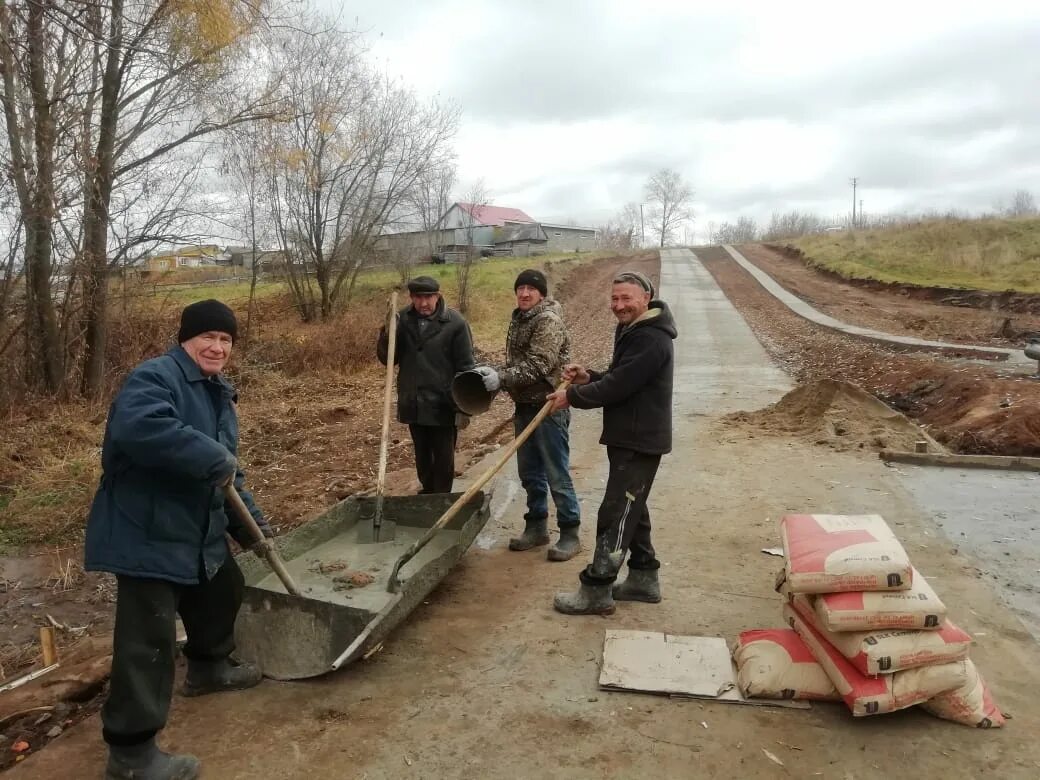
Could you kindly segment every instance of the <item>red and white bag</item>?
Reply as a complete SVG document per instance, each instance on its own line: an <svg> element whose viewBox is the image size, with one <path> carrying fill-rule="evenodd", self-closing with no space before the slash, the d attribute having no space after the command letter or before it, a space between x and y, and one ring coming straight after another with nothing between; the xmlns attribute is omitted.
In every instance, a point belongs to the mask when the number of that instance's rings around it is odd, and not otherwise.
<svg viewBox="0 0 1040 780"><path fill-rule="evenodd" d="M813 607L812 597L796 593L791 601L793 607L824 639L850 661L857 670L866 675L888 674L922 666L949 663L966 659L973 640L971 636L948 621L937 631L901 630L892 631L832 632L825 629Z"/></svg>
<svg viewBox="0 0 1040 780"><path fill-rule="evenodd" d="M815 610L823 627L831 631L863 631L881 629L903 629L938 630L946 618L946 607L922 575L914 568L911 589L903 591L831 593L819 595L815 601Z"/></svg>
<svg viewBox="0 0 1040 780"><path fill-rule="evenodd" d="M912 570L907 554L886 523L879 515L824 515L790 514L780 520L780 530L785 559L784 580L777 585L792 593L829 593L855 591L908 590L912 583Z"/></svg>
<svg viewBox="0 0 1040 780"><path fill-rule="evenodd" d="M991 692L972 661L967 660L967 682L960 688L941 694L922 704L923 709L938 717L978 728L999 728L1005 725L1006 719L993 700Z"/></svg>
<svg viewBox="0 0 1040 780"><path fill-rule="evenodd" d="M829 677L853 714L857 717L887 713L922 703L943 693L963 686L967 680L966 661L917 668L870 678L859 671L817 631L805 621L790 603L783 606L785 618L804 641Z"/></svg>
<svg viewBox="0 0 1040 780"><path fill-rule="evenodd" d="M790 629L761 629L741 632L733 657L737 666L738 686L747 698L804 699L831 701L840 701L841 697L830 680L797 633Z"/></svg>

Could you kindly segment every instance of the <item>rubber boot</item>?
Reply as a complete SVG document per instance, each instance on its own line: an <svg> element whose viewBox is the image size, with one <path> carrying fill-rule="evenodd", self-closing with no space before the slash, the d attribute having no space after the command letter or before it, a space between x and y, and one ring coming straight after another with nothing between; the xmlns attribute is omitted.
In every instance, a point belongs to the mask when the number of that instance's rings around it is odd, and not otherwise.
<svg viewBox="0 0 1040 780"><path fill-rule="evenodd" d="M648 603L660 603L661 595L657 570L631 569L630 567L626 580L613 586L612 593L614 599L621 601L638 601Z"/></svg>
<svg viewBox="0 0 1040 780"><path fill-rule="evenodd" d="M192 697L218 692L248 689L260 683L262 679L262 673L257 666L228 658L217 661L188 660L188 670L182 690L183 696Z"/></svg>
<svg viewBox="0 0 1040 780"><path fill-rule="evenodd" d="M549 561L560 562L569 560L577 555L582 549L578 533L578 526L560 528L560 534L556 544L548 550L547 557Z"/></svg>
<svg viewBox="0 0 1040 780"><path fill-rule="evenodd" d="M615 607L611 592L611 585L587 585L583 583L576 593L558 593L554 600L554 608L559 612L570 615L609 615L615 613Z"/></svg>
<svg viewBox="0 0 1040 780"><path fill-rule="evenodd" d="M524 551L549 544L550 539L547 527L547 518L534 519L525 519L525 530L520 537L511 538L508 546L511 551Z"/></svg>
<svg viewBox="0 0 1040 780"><path fill-rule="evenodd" d="M171 754L160 751L153 739L145 743L132 746L110 746L108 762L105 773L105 780L195 780L200 774L200 760L194 756L185 754Z"/></svg>

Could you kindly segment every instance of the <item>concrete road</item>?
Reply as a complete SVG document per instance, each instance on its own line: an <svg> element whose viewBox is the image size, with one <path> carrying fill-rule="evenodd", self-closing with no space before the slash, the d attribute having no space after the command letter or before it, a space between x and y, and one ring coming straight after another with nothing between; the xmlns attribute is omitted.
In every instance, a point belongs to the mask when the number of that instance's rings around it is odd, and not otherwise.
<svg viewBox="0 0 1040 780"><path fill-rule="evenodd" d="M676 343L675 451L665 460L650 502L665 600L660 605L622 604L611 618L564 618L550 608L554 591L575 586L586 556L564 564L547 563L543 550L512 554L505 540L522 526L522 495L508 478L498 485L495 518L459 567L373 658L333 676L301 683L266 683L248 692L176 701L172 720L161 741L170 748L195 751L203 758L206 778L243 778L790 778L1024 778L1040 777L1040 700L1040 650L1015 616L1003 607L968 555L942 539L926 511L893 472L868 455L840 454L799 442L727 427L720 417L733 409L758 407L778 398L789 383L689 251L666 250L662 262L662 296L673 305L681 337ZM779 599L771 588L779 560L759 551L777 544L777 518L786 511L879 512L889 520L920 569L931 575L958 623L978 637L973 656L1014 721L1001 732L982 732L934 719L916 710L854 721L842 705L818 705L804 712L599 691L597 681L605 628L624 628L733 638L743 629L782 625ZM96 720L84 723L12 772L12 778L98 778L104 754ZM572 439L574 472L584 511L583 542L590 547L605 470L596 413L577 412ZM771 762L765 750L782 759L783 768Z"/></svg>

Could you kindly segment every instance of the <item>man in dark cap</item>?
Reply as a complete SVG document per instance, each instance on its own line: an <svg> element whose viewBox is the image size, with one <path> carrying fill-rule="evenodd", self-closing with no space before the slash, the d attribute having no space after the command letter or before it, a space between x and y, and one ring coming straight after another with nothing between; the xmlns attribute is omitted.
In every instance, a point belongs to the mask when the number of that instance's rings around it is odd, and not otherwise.
<svg viewBox="0 0 1040 780"><path fill-rule="evenodd" d="M655 298L653 284L643 273L623 270L612 280L611 307L617 321L612 359L607 372L594 372L573 364L564 367L564 375L573 385L550 396L558 410L603 408L603 425L600 443L606 446L609 465L608 479L598 514L596 544L591 564L580 573L580 589L574 593L560 593L554 599L554 609L565 614L609 614L615 611L614 599L655 603L661 600L658 572L660 565L652 544L648 499L662 456L670 451L672 443L671 416L673 373L673 341L678 335L668 304ZM627 553L629 573L624 583L614 584Z"/></svg>
<svg viewBox="0 0 1040 780"><path fill-rule="evenodd" d="M229 551L226 532L244 547L256 544L226 504L223 487L232 482L266 536L272 531L244 485L244 477L237 460L238 428L234 389L222 375L238 331L234 312L218 300L205 300L190 305L182 311L178 341L165 355L141 363L130 374L110 407L102 451L102 477L86 524L85 569L115 573L118 583L110 692L102 711L103 735L110 748L106 778L188 779L198 777L199 760L190 755L170 755L159 750L154 737L165 726L172 696L175 659L175 618L179 612L187 634L184 653L189 662L182 694L192 696L251 687L262 681L259 668L232 660L234 623L243 597L244 578Z"/></svg>
<svg viewBox="0 0 1040 780"><path fill-rule="evenodd" d="M458 412L451 394L451 384L455 375L474 366L470 328L460 313L446 307L437 280L427 276L418 276L407 283L411 304L398 314L394 361L398 366L398 420L408 425L414 445L416 468L423 494L451 492L455 475L454 458L459 423L465 420ZM388 336L384 325L377 340L377 357L385 366L388 353Z"/></svg>
<svg viewBox="0 0 1040 780"><path fill-rule="evenodd" d="M543 272L528 268L520 273L514 283L517 305L512 315L506 341L507 361L504 367L480 367L486 389L493 392L501 387L509 393L515 404L514 428L517 435L533 420L545 402L546 397L562 379L563 366L569 361L570 341L559 303L548 297L548 282ZM524 532L509 542L509 550L522 551L549 544L548 521L548 498L551 493L556 509L559 539L546 555L550 561L567 561L582 550L579 539L580 507L569 471L569 410L562 409L547 417L517 452L518 475L527 494Z"/></svg>

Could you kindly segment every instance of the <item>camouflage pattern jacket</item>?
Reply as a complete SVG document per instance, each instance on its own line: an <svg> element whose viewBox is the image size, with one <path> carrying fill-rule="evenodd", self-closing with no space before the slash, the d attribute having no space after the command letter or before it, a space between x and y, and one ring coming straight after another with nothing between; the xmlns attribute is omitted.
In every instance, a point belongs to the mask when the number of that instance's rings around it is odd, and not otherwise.
<svg viewBox="0 0 1040 780"><path fill-rule="evenodd" d="M525 313L516 308L513 313L506 340L506 366L498 370L502 386L516 403L542 405L547 394L553 391L562 379L562 368L570 359L570 338L563 320L561 305L554 300L547 298Z"/></svg>

